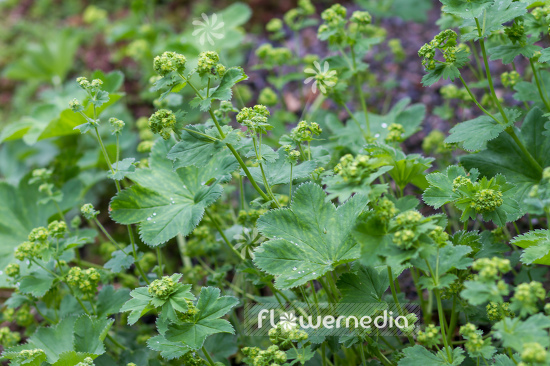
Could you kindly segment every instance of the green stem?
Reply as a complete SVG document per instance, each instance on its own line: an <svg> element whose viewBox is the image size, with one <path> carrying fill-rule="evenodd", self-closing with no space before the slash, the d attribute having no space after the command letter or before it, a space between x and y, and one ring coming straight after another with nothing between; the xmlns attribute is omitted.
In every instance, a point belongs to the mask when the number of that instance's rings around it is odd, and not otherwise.
<svg viewBox="0 0 550 366"><path fill-rule="evenodd" d="M540 82L538 73L535 65L533 61L533 59L529 59L530 64L534 77L541 100L542 100L546 107L549 112L550 110L550 104L546 98L542 90Z"/></svg>
<svg viewBox="0 0 550 366"><path fill-rule="evenodd" d="M293 165L291 162L290 167L290 172L289 189L289 206L291 201L292 203L292 189L293 177L292 179L293 173Z"/></svg>
<svg viewBox="0 0 550 366"><path fill-rule="evenodd" d="M391 291L393 299L398 309L401 316L405 316L404 310L403 309L397 297L397 295L395 287L395 282L393 276L392 270L390 266L387 266L388 278L389 278L390 286ZM408 335L407 337L410 343L414 345L414 340L412 336L413 335Z"/></svg>
<svg viewBox="0 0 550 366"><path fill-rule="evenodd" d="M453 296L453 300L451 312L451 318L449 323L449 327L447 337L448 344L449 342L450 344L453 337L454 330L455 330L458 318L458 311L456 311L456 296Z"/></svg>
<svg viewBox="0 0 550 366"><path fill-rule="evenodd" d="M491 118L496 122L501 125L503 123L497 119L480 104L474 95L469 88L462 76L460 74L459 78L471 98L481 111Z"/></svg>
<svg viewBox="0 0 550 366"><path fill-rule="evenodd" d="M245 195L243 181L243 177L239 175L239 180L240 198L240 209L243 210L245 209Z"/></svg>
<svg viewBox="0 0 550 366"><path fill-rule="evenodd" d="M349 115L358 127L363 135L363 136L367 142L368 140L369 134L366 134L361 125L349 108L347 106L345 103L341 103L341 104L345 109Z"/></svg>
<svg viewBox="0 0 550 366"><path fill-rule="evenodd" d="M513 126L509 127L505 130L512 138L516 143L524 155L532 166L532 167L536 169L538 174L542 174L543 169L540 165L534 158L524 145L515 132Z"/></svg>
<svg viewBox="0 0 550 366"><path fill-rule="evenodd" d="M108 240L112 243L120 250L125 254L127 254L123 247L116 241L114 239L107 231L104 227L95 216L93 219L93 221L96 225L102 232Z"/></svg>
<svg viewBox="0 0 550 366"><path fill-rule="evenodd" d="M229 240L225 234L217 221L209 212L208 210L204 210L207 216L220 234L220 235L230 249L243 261L245 261L245 260L241 255L234 247Z"/></svg>
<svg viewBox="0 0 550 366"><path fill-rule="evenodd" d="M364 351L363 342L360 342L359 345L359 350L361 358L362 365L365 366L366 366L366 359Z"/></svg>
<svg viewBox="0 0 550 366"><path fill-rule="evenodd" d="M190 258L186 255L186 242L184 237L180 234L177 235L177 240L178 248L180 252L180 256L181 256L184 267L189 269L192 267L192 263Z"/></svg>
<svg viewBox="0 0 550 366"><path fill-rule="evenodd" d="M137 255L136 246L132 228L131 225L127 225L128 232L130 240L132 247L133 255L135 259L135 263L134 263L139 272L143 278L146 284L149 286L150 282L147 276L143 270L138 260Z"/></svg>
<svg viewBox="0 0 550 366"><path fill-rule="evenodd" d="M211 366L215 366L215 363L204 346L202 346L202 350L210 365Z"/></svg>
<svg viewBox="0 0 550 366"><path fill-rule="evenodd" d="M500 113L505 122L508 123L508 119L505 113L501 104L496 95L491 74L488 62L485 46L484 39L480 38L479 42L482 53L488 82L492 98ZM479 21L476 17L475 20L478 31L479 36L482 37L482 33Z"/></svg>

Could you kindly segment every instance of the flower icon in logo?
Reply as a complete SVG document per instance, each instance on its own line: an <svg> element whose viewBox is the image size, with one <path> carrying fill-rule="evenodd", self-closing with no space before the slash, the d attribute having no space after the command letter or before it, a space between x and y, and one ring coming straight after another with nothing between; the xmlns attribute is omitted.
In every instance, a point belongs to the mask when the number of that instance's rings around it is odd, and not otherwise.
<svg viewBox="0 0 550 366"><path fill-rule="evenodd" d="M318 61L314 61L315 69L311 68L307 68L303 71L307 74L313 74L304 81L304 84L308 84L313 81L312 88L312 92L316 93L318 87L322 93L326 94L326 88L335 86L338 79L336 75L337 74L335 70L329 70L329 62L325 61L322 68Z"/></svg>
<svg viewBox="0 0 550 366"><path fill-rule="evenodd" d="M224 22L214 13L209 17L204 13L201 14L203 20L197 19L191 23L196 27L191 36L198 36L200 45L204 45L207 40L210 45L214 45L215 39L221 39L225 37L223 33Z"/></svg>
<svg viewBox="0 0 550 366"><path fill-rule="evenodd" d="M289 331L293 329L297 326L297 319L293 312L284 312L282 315L281 313L279 325L281 325L285 331Z"/></svg>

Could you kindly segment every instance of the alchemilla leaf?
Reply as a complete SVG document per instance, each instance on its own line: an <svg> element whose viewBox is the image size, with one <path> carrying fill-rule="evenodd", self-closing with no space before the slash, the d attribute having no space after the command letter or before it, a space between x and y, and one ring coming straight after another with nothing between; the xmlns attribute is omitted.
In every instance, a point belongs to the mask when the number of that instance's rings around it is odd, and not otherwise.
<svg viewBox="0 0 550 366"><path fill-rule="evenodd" d="M364 210L367 203L367 198L360 195L354 196L344 204L337 208L331 203L325 201L326 194L321 187L313 183L305 183L296 190L290 208L272 210L260 217L257 223L258 228L262 234L270 239L255 250L254 262L261 270L276 276L275 286L282 289L293 288L320 277L340 265L357 259L360 254L360 248L351 235L351 231L359 214Z"/></svg>

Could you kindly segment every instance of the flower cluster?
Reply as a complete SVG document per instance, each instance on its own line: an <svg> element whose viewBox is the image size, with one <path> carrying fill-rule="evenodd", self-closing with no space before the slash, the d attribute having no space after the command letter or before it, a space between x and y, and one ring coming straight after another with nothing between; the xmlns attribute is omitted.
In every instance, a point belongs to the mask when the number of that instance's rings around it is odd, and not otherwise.
<svg viewBox="0 0 550 366"><path fill-rule="evenodd" d="M19 264L13 263L9 263L4 270L5 274L9 277L11 277L13 278L19 275L20 273L20 268Z"/></svg>
<svg viewBox="0 0 550 366"><path fill-rule="evenodd" d="M49 181L53 173L53 170L44 168L40 168L38 169L34 169L31 174L33 175L29 181L29 184L33 184L37 182L45 182Z"/></svg>
<svg viewBox="0 0 550 366"><path fill-rule="evenodd" d="M256 221L258 220L260 216L267 212L267 210L263 209L250 209L246 211L244 210L240 210L238 214L238 218L237 219L238 223L244 226L251 226L249 227L255 226Z"/></svg>
<svg viewBox="0 0 550 366"><path fill-rule="evenodd" d="M101 86L104 82L100 79L95 79L90 82L86 77L78 77L76 80L77 82L81 88L89 93L94 93L100 90Z"/></svg>
<svg viewBox="0 0 550 366"><path fill-rule="evenodd" d="M431 239L435 242L438 247L442 247L447 245L449 241L449 236L448 234L443 227L439 226L435 226L437 227L428 234Z"/></svg>
<svg viewBox="0 0 550 366"><path fill-rule="evenodd" d="M47 239L49 235L48 229L44 227L40 227L32 229L28 236L28 240L32 242L45 242Z"/></svg>
<svg viewBox="0 0 550 366"><path fill-rule="evenodd" d="M5 349L13 346L17 344L21 339L20 334L17 332L13 332L7 327L1 327L0 330L0 343L4 348Z"/></svg>
<svg viewBox="0 0 550 366"><path fill-rule="evenodd" d="M298 7L291 9L285 13L284 18L285 23L293 30L296 31L300 30L302 20L306 17L315 13L315 8L313 4L312 4L310 0L298 0Z"/></svg>
<svg viewBox="0 0 550 366"><path fill-rule="evenodd" d="M90 357L86 357L84 360L76 364L76 366L93 366L94 364L93 359Z"/></svg>
<svg viewBox="0 0 550 366"><path fill-rule="evenodd" d="M397 123L393 123L388 126L388 134L385 139L386 143L402 142L404 138L403 137L403 133L404 135L405 131L402 125Z"/></svg>
<svg viewBox="0 0 550 366"><path fill-rule="evenodd" d="M394 38L389 40L387 44L390 49L396 60L397 61L402 61L406 58L406 54L401 42L401 40L397 38Z"/></svg>
<svg viewBox="0 0 550 366"><path fill-rule="evenodd" d="M34 242L26 241L19 245L16 249L14 255L15 258L21 261L26 259L30 259L41 256L39 254L42 248L39 242Z"/></svg>
<svg viewBox="0 0 550 366"><path fill-rule="evenodd" d="M268 87L267 87L263 89L262 89L259 95L258 100L260 104L269 106L273 106L277 104L278 102L278 97L276 93L272 88Z"/></svg>
<svg viewBox="0 0 550 366"><path fill-rule="evenodd" d="M111 133L115 135L120 134L125 125L124 121L121 120L113 117L109 119L109 123L111 127Z"/></svg>
<svg viewBox="0 0 550 366"><path fill-rule="evenodd" d="M305 331L301 330L296 327L291 327L293 328L287 330L279 324L277 326L270 329L268 333L270 341L275 345L279 346L281 349L285 350L291 348L293 342L299 342L304 341L308 339L308 335Z"/></svg>
<svg viewBox="0 0 550 366"><path fill-rule="evenodd" d="M452 188L453 192L456 192L460 187L464 187L472 183L470 179L471 178L469 178L462 176L457 176L453 181Z"/></svg>
<svg viewBox="0 0 550 366"><path fill-rule="evenodd" d="M547 352L545 348L539 343L535 342L528 342L523 344L523 349L521 353L521 357L522 363L529 364L541 364L545 363L547 356Z"/></svg>
<svg viewBox="0 0 550 366"><path fill-rule="evenodd" d="M251 133L256 133L260 131L266 131L272 127L267 123L270 113L268 109L263 105L256 105L252 108L245 107L237 114L236 118L237 122L245 126L249 129Z"/></svg>
<svg viewBox="0 0 550 366"><path fill-rule="evenodd" d="M198 74L202 77L217 77L221 78L225 74L226 70L225 66L219 63L219 56L216 52L212 51L200 52L197 66L197 70Z"/></svg>
<svg viewBox="0 0 550 366"><path fill-rule="evenodd" d="M267 350L262 350L257 347L244 347L242 351L246 358L243 361L247 364L253 366L272 366L281 365L285 363L287 359L286 353L284 351L280 350L278 346L274 345L267 348Z"/></svg>
<svg viewBox="0 0 550 366"><path fill-rule="evenodd" d="M369 155L358 155L354 158L352 154L347 154L340 158L340 162L334 167L334 172L343 178L344 182L360 182L362 178L371 174L375 170L376 166L372 164L375 159L371 159Z"/></svg>
<svg viewBox="0 0 550 366"><path fill-rule="evenodd" d="M81 212L84 217L89 220L93 220L99 213L99 211L95 210L94 206L90 203L86 203L88 204L84 204L81 208Z"/></svg>
<svg viewBox="0 0 550 366"><path fill-rule="evenodd" d="M23 361L22 364L28 363L30 362L24 362L24 361L37 359L37 358L45 356L45 354L44 350L40 349L32 349L30 350L24 350L20 351L17 357L17 360Z"/></svg>
<svg viewBox="0 0 550 366"><path fill-rule="evenodd" d="M501 191L494 189L481 189L475 193L475 195L471 203L471 205L476 211L480 213L493 211L504 203L503 198L502 200L503 195Z"/></svg>
<svg viewBox="0 0 550 366"><path fill-rule="evenodd" d="M282 66L289 62L292 58L292 52L288 48L282 47L274 47L269 43L265 43L258 48L255 52L256 55L267 67Z"/></svg>
<svg viewBox="0 0 550 366"><path fill-rule="evenodd" d="M386 222L397 215L398 210L395 206L394 202L384 196L383 198L379 199L374 209L377 215L381 220L381 221Z"/></svg>
<svg viewBox="0 0 550 366"><path fill-rule="evenodd" d="M419 331L417 337L417 341L423 345L429 348L440 344L440 332L439 328L432 324L431 324L423 331Z"/></svg>
<svg viewBox="0 0 550 366"><path fill-rule="evenodd" d="M31 325L35 320L33 315L30 310L30 308L28 304L24 304L24 305L20 307L15 316L15 320L18 325L23 327L27 327Z"/></svg>
<svg viewBox="0 0 550 366"><path fill-rule="evenodd" d="M317 136L321 134L322 130L318 123L314 122L300 121L296 127L292 129L290 135L292 139L298 143L309 141L313 141L313 136Z"/></svg>
<svg viewBox="0 0 550 366"><path fill-rule="evenodd" d="M456 62L456 54L458 51L458 47L456 46L457 34L453 31L449 29L441 32L429 43L423 45L418 52L419 57L423 57L422 64L426 70L434 70L436 65L435 57L437 49L440 49L443 53L446 62L451 63Z"/></svg>
<svg viewBox="0 0 550 366"><path fill-rule="evenodd" d="M188 309L187 311L183 313L181 312L177 312L178 319L182 322L192 322L195 317L199 312L199 309L194 305L192 301L188 300L186 300L186 302Z"/></svg>
<svg viewBox="0 0 550 366"><path fill-rule="evenodd" d="M525 46L526 44L527 39L526 35L525 28L522 21L516 21L510 26L505 28L505 31L504 29L506 35L513 44L517 43L522 46Z"/></svg>
<svg viewBox="0 0 550 366"><path fill-rule="evenodd" d="M186 58L182 55L175 52L164 52L163 54L154 58L153 65L155 72L162 76L164 76L174 71L180 73L185 70Z"/></svg>
<svg viewBox="0 0 550 366"><path fill-rule="evenodd" d="M481 355L482 350L485 346L490 344L490 339L483 340L482 333L481 331L477 329L475 325L470 323L468 323L460 328L459 332L466 340L465 347L468 352L472 356L476 357Z"/></svg>
<svg viewBox="0 0 550 366"><path fill-rule="evenodd" d="M153 114L149 119L149 127L153 133L159 134L166 141L170 136L172 131L176 125L177 121L176 116L171 110L164 109L160 109Z"/></svg>
<svg viewBox="0 0 550 366"><path fill-rule="evenodd" d="M501 74L501 82L504 87L508 88L512 88L518 83L521 81L521 75L516 71L511 71L509 72L505 72Z"/></svg>
<svg viewBox="0 0 550 366"><path fill-rule="evenodd" d="M508 273L511 269L511 265L509 260L496 257L490 258L481 258L474 261L472 267L475 270L479 272L476 278L482 281L493 281L499 279L501 274Z"/></svg>
<svg viewBox="0 0 550 366"><path fill-rule="evenodd" d="M514 312L510 310L510 303L506 302L501 304L496 302L490 302L486 307L487 314L487 318L491 321L496 322L501 320L507 317L510 318L514 318L515 316Z"/></svg>
<svg viewBox="0 0 550 366"><path fill-rule="evenodd" d="M151 295L160 299L165 300L173 293L177 290L177 282L169 276L165 276L161 279L157 279L152 282L148 287L148 291Z"/></svg>
<svg viewBox="0 0 550 366"><path fill-rule="evenodd" d="M538 312L537 302L540 300L544 300L546 293L541 283L536 281L533 281L529 283L522 283L517 286L515 290L515 293L512 299L513 308L520 311L521 316Z"/></svg>
<svg viewBox="0 0 550 366"><path fill-rule="evenodd" d="M465 101L470 101L471 97L467 90L464 88L458 88L456 85L452 84L448 84L446 85L441 87L440 92L440 93L443 98L448 100L453 99L457 99Z"/></svg>
<svg viewBox="0 0 550 366"><path fill-rule="evenodd" d="M51 222L48 226L48 230L49 234L50 235L56 238L60 238L64 236L67 232L68 231L66 222L56 220Z"/></svg>
<svg viewBox="0 0 550 366"><path fill-rule="evenodd" d="M66 278L67 284L74 288L78 289L83 293L89 295L95 293L98 284L100 279L100 275L98 271L94 268L90 268L83 270L79 267L72 267L69 271Z"/></svg>

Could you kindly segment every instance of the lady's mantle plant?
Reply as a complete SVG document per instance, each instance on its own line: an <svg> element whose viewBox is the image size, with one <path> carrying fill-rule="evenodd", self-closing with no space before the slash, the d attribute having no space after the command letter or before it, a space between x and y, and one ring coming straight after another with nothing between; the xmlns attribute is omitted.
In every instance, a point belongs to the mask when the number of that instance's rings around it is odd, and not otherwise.
<svg viewBox="0 0 550 366"><path fill-rule="evenodd" d="M544 45L550 23L550 7L542 2L502 0L442 0L441 32L417 51L425 71L422 81L426 87L450 79L440 90L445 103L436 113L457 122L448 134L432 130L421 144L427 157L404 148L424 120L426 107L403 100L383 106L372 105L378 70L366 63L375 55L404 60L400 40L386 40L386 33L367 12L335 4L316 15L317 5L301 0L283 18L269 21L267 29L273 42L259 45L254 52L267 83L254 103L243 103L245 72L222 53L170 46L166 49L186 49L185 55L171 50L149 59L156 74L147 90L155 95L155 111L135 123L108 108L119 96L112 74L77 78L80 96L67 104L83 140L96 142L103 172L98 189L115 192L107 207L93 194L76 193L57 165L27 173L17 190L35 198L44 215L12 230L19 243L3 272L14 290L2 311L1 346L10 365L254 365L382 365L386 366L495 365L549 365L550 313L546 286L550 261L550 122L550 75L546 70L550 52ZM378 331L327 337L279 321L263 338L247 336L242 324L243 306L276 303L299 311L303 302L318 310L322 304L374 304L378 310L392 308L411 324L396 335L384 336ZM308 54L299 36L303 29L314 26L329 55ZM291 112L284 95L305 80L299 116ZM477 117L464 122L452 107L476 110ZM17 198L6 195L7 209L16 218L25 208L10 203ZM90 250L104 259L101 265L82 256ZM419 304L420 315L407 311L409 301ZM81 179L96 177L81 163ZM495 61L504 64L502 75L496 75ZM130 144L135 128L142 142ZM291 33L293 50L284 46Z"/></svg>

